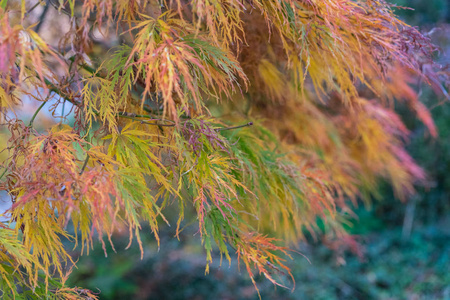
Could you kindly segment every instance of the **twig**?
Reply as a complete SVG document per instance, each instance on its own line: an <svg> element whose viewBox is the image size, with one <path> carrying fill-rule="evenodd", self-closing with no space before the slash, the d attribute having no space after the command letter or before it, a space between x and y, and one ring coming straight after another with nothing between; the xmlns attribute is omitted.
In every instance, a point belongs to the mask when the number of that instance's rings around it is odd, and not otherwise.
<svg viewBox="0 0 450 300"><path fill-rule="evenodd" d="M26 15L30 14L33 10L41 4L41 1L39 1L29 9L26 13Z"/></svg>
<svg viewBox="0 0 450 300"><path fill-rule="evenodd" d="M32 127L34 121L37 115L43 107L47 102L48 101L44 101L38 108L33 115L29 123L29 126L27 127Z"/></svg>
<svg viewBox="0 0 450 300"><path fill-rule="evenodd" d="M7 171L7 169L6 166L4 171L0 176L0 181L6 173Z"/></svg>
<svg viewBox="0 0 450 300"><path fill-rule="evenodd" d="M97 74L98 70L95 69L83 63L84 64L79 64L80 67L93 74ZM75 62L74 56L72 56L68 59L73 63Z"/></svg>
<svg viewBox="0 0 450 300"><path fill-rule="evenodd" d="M253 124L253 122L249 122L249 123L242 125L230 127L218 128L214 129L217 131L222 131L236 129L244 127L252 126Z"/></svg>
<svg viewBox="0 0 450 300"><path fill-rule="evenodd" d="M79 106L80 104L75 102L71 99L62 93L51 81L44 77L44 81L46 85L50 87L50 91L54 92L63 98L71 103L76 106Z"/></svg>
<svg viewBox="0 0 450 300"><path fill-rule="evenodd" d="M160 119L155 119L150 116L148 116L151 122L152 121L156 121L157 123L150 123L150 122L142 120L136 119L140 117L135 117L129 116L133 114L126 113L128 114L124 114L118 114L119 118L120 117L131 119L139 122L144 124L158 126L173 127L175 126L175 122L170 120ZM171 124L164 124L158 123L158 122L158 121L167 122L174 122Z"/></svg>
<svg viewBox="0 0 450 300"><path fill-rule="evenodd" d="M39 18L39 22L37 26L36 27L35 32L38 33L42 25L46 15L48 11L49 6L48 1L46 1L46 5L45 5L44 9Z"/></svg>
<svg viewBox="0 0 450 300"><path fill-rule="evenodd" d="M70 17L72 17L71 13L66 11L64 5L60 5L58 8L57 4L53 3L53 1L51 0L49 0L49 3L57 10L59 11L57 12L61 12L65 14Z"/></svg>
<svg viewBox="0 0 450 300"><path fill-rule="evenodd" d="M151 119L153 117L150 115L145 115L132 113L126 112L120 112L119 111L118 116L124 117L141 118L147 118Z"/></svg>
<svg viewBox="0 0 450 300"><path fill-rule="evenodd" d="M60 125L62 124L65 118L64 116L65 112L65 106L66 100L64 99L63 103L61 116Z"/></svg>
<svg viewBox="0 0 450 300"><path fill-rule="evenodd" d="M79 175L82 175L87 165L90 158L89 154L87 154L87 156L81 169L79 173Z"/></svg>

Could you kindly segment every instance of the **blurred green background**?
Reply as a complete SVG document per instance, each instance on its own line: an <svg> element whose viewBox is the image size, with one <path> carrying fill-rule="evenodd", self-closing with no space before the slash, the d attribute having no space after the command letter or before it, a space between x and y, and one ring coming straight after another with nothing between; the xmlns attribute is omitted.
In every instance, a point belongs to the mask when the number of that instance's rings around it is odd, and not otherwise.
<svg viewBox="0 0 450 300"><path fill-rule="evenodd" d="M424 88L421 98L430 109L439 130L439 139L430 138L423 125L401 107L398 108L412 133L409 150L413 156L428 172L431 182L425 187L417 187L418 194L406 204L395 199L388 185L382 187L383 201L373 203L371 207L356 207L357 217L349 231L360 236L360 241L364 248L364 259L348 252L339 254L312 240L299 246L299 251L307 257L310 262L301 255L293 252L294 260L289 263L296 281L295 291L274 287L267 279L256 277L262 299L450 299L450 106L448 101L443 101L444 97ZM188 227L182 232L179 242L174 236L174 229L163 226L161 234L161 248L159 252L151 232L144 228L142 232L145 254L142 260L136 242L129 250L124 250L128 242L127 234L115 238L116 254L110 248L106 259L99 243L90 254L79 258L78 269L74 270L68 283L101 292L99 299L259 299L244 267L239 270L235 259L230 266L225 260L220 267L220 257L215 257L210 274L205 276L205 258L195 226ZM433 41L442 47L439 60L443 65L450 62L449 40L450 6L448 0L398 0L395 4L412 7L416 10L397 10L398 14L409 23L427 31L436 28ZM285 278L286 284L291 287L291 283ZM74 257L78 258L79 253L73 252Z"/></svg>

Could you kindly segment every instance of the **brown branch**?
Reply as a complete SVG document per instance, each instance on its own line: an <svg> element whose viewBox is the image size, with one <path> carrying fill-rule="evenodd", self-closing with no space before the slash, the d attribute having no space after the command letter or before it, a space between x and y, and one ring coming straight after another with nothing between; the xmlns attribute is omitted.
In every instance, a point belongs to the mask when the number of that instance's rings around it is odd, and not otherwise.
<svg viewBox="0 0 450 300"><path fill-rule="evenodd" d="M253 122L249 122L246 124L237 126L229 127L220 128L214 129L219 132L220 131L231 130L245 127L252 126L253 124Z"/></svg>
<svg viewBox="0 0 450 300"><path fill-rule="evenodd" d="M44 20L49 8L49 4L47 0L44 9L39 18L39 22L36 27L35 30L36 33L38 33L44 21Z"/></svg>
<svg viewBox="0 0 450 300"><path fill-rule="evenodd" d="M153 116L141 115L137 115L130 113L123 112L118 114L119 118L120 117L131 119L139 122L143 124L158 126L174 127L176 125L174 121L166 119L156 119L151 117ZM140 120L137 118L147 118L151 121L156 121L157 123L153 123L144 120ZM171 122L171 124L164 124L158 123L158 122L158 121L163 122Z"/></svg>
<svg viewBox="0 0 450 300"><path fill-rule="evenodd" d="M90 158L89 154L87 154L86 158L82 167L79 173L80 177L81 176L86 168L87 165Z"/></svg>
<svg viewBox="0 0 450 300"><path fill-rule="evenodd" d="M29 9L26 13L26 15L30 14L33 10L41 4L41 2L39 1Z"/></svg>

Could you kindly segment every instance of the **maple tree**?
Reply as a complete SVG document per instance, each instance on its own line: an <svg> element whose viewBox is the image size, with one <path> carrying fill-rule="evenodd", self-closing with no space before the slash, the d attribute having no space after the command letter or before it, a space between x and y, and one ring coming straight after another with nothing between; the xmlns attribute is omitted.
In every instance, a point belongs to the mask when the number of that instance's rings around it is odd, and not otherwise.
<svg viewBox="0 0 450 300"><path fill-rule="evenodd" d="M23 1L1 0L0 5L0 95L2 126L8 137L2 153L7 153L0 169L0 188L8 192L13 205L2 215L8 219L0 228L0 287L5 298L44 295L58 299L97 298L95 294L85 289L66 287L67 265L75 264L63 242L69 240L88 254L97 238L105 250L116 230L129 230L130 244L135 238L143 253L140 238L141 223L146 221L159 244L158 226L169 222L164 211L178 207L177 236L187 217L196 221L206 255L206 272L212 260L211 252L216 249L230 261L233 250L254 282L255 270L277 285L282 285L273 275L289 273L283 258L290 253L288 246L303 239L305 232L324 235L331 246L357 246L343 228L351 212L348 203L377 196L377 183L388 180L401 200L414 193L414 184L426 180L425 174L404 149L409 132L393 109L396 102L405 103L427 127L432 137L437 135L433 120L411 85L419 79L439 88L443 73L431 61L434 48L428 37L395 17L392 6L381 0L252 0L138 1L113 0ZM72 105L59 116L62 120L39 133L34 127L34 119L46 109L58 117L57 109L67 103ZM66 22L65 30L44 35L39 33L39 18L52 9L58 22ZM40 104L28 122L20 118L21 103L25 96ZM71 126L66 121L67 116L75 118Z"/></svg>

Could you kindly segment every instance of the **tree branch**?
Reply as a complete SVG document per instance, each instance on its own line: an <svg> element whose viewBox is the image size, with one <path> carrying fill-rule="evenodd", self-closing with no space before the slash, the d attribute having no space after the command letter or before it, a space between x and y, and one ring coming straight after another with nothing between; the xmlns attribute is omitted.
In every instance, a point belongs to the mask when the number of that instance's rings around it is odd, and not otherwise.
<svg viewBox="0 0 450 300"><path fill-rule="evenodd" d="M47 102L47 100L45 100L38 108L33 115L29 123L28 127L32 127L33 125L33 123L37 115L43 107Z"/></svg>
<svg viewBox="0 0 450 300"><path fill-rule="evenodd" d="M235 129L251 126L253 125L253 122L249 122L246 124L237 126L229 127L220 128L214 129L219 132L220 131L230 130Z"/></svg>
<svg viewBox="0 0 450 300"><path fill-rule="evenodd" d="M0 176L0 181L6 173L8 169L8 168L5 167L5 169L1 175Z"/></svg>
<svg viewBox="0 0 450 300"><path fill-rule="evenodd" d="M87 156L81 169L79 173L79 175L82 175L87 165L90 158L89 154L87 154Z"/></svg>
<svg viewBox="0 0 450 300"><path fill-rule="evenodd" d="M147 121L137 119L139 118L137 114L136 117L132 117L133 114L124 112L126 113L124 114L123 112L118 114L119 118L120 117L131 119L139 122L144 124L158 126L174 127L175 126L175 122L171 120L165 119L156 119L151 117L153 116L148 116L148 117L150 120L151 121L171 122L173 124L171 124L151 123ZM142 118L147 118L147 116L142 115L138 115Z"/></svg>
<svg viewBox="0 0 450 300"><path fill-rule="evenodd" d="M173 127L176 125L174 121L167 119L155 118L151 115L138 114L126 112L118 112L117 117L127 118L130 119L141 122L141 123L154 126L169 127ZM79 107L81 105L75 102L71 99L66 96L52 83L46 78L44 78L44 82L50 87L50 91L52 91L56 93L74 105ZM220 128L217 128L214 130L218 132L221 131L237 129L245 127L252 126L254 122L249 122L246 124L236 126ZM145 118L151 121L157 121L157 123L153 123L143 120L139 120L139 118ZM172 124L163 124L159 123L158 121L163 122L169 122ZM189 121L190 117L186 116L184 117L188 119L185 122ZM151 111L145 108L143 109L151 113ZM96 111L95 113L97 116L98 114Z"/></svg>
<svg viewBox="0 0 450 300"><path fill-rule="evenodd" d="M39 1L29 9L26 13L26 15L30 14L33 10L41 4L41 2Z"/></svg>
<svg viewBox="0 0 450 300"><path fill-rule="evenodd" d="M35 29L35 32L38 33L42 25L46 15L48 11L49 5L48 0L47 0L44 9L39 18L39 22ZM38 5L40 3L39 1Z"/></svg>

